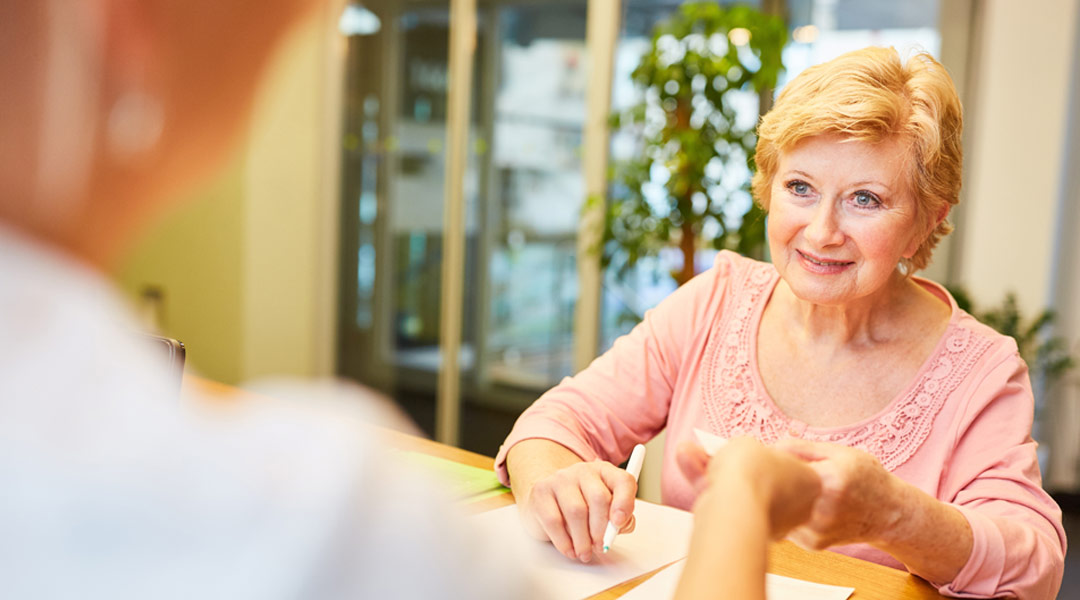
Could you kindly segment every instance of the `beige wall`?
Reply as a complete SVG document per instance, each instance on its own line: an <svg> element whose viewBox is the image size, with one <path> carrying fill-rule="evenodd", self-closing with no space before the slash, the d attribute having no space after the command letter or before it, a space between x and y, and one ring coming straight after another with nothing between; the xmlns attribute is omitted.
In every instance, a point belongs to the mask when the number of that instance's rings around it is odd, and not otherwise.
<svg viewBox="0 0 1080 600"><path fill-rule="evenodd" d="M1071 86L1070 117L1066 130L1068 148L1064 162L1057 228L1057 250L1053 297L1058 316L1058 334L1069 340L1074 356L1080 356L1080 240L1075 233L1080 221L1080 113L1080 24L1080 7L1074 17L1076 26L1073 50L1073 66ZM1043 416L1043 430L1052 442L1049 454L1049 467L1044 473L1044 482L1049 489L1080 490L1080 369L1075 369L1048 390L1049 401Z"/></svg>
<svg viewBox="0 0 1080 600"><path fill-rule="evenodd" d="M235 165L193 201L148 235L119 274L120 285L135 298L147 284L163 289L165 309L163 332L186 343L191 367L213 379L233 383L268 374L321 375L333 372L336 253L336 145L340 90L332 71L341 64L340 37L332 34L336 24L328 10L294 33L268 69L254 112L250 135L241 146Z"/></svg>
<svg viewBox="0 0 1080 600"><path fill-rule="evenodd" d="M343 40L327 31L328 22L316 20L293 36L267 78L261 100L255 110L245 176L246 195L244 241L245 250L243 372L248 378L272 374L323 375L332 373L333 323L332 315L336 309L335 280L337 225L336 165L338 158L336 139L339 90L331 85L330 69L344 56L334 44Z"/></svg>
<svg viewBox="0 0 1080 600"><path fill-rule="evenodd" d="M244 164L238 163L228 168L217 180L196 194L196 198L147 234L118 274L119 284L135 301L148 285L163 291L161 312L163 333L182 340L187 348L189 363L211 379L229 382L237 382L242 374L241 354L243 331L241 326L243 261L242 238L238 235L244 220Z"/></svg>
<svg viewBox="0 0 1080 600"><path fill-rule="evenodd" d="M1036 3L989 0L984 3L982 49L975 72L975 116L968 122L974 133L967 151L968 186L964 219L960 223L958 279L968 287L977 303L998 303L1009 289L1016 292L1025 315L1033 315L1056 302L1060 314L1058 334L1065 336L1074 350L1079 348L1074 306L1061 302L1080 297L1061 290L1053 298L1055 227L1065 206L1060 200L1065 193L1076 203L1076 190L1066 189L1065 155L1070 91L1080 60L1076 55L1080 0L1042 0ZM1038 437L1050 459L1043 480L1048 489L1075 489L1080 482L1080 377L1075 372L1047 395ZM1061 265L1080 265L1075 245L1065 244ZM1080 280L1080 274L1057 273L1057 278Z"/></svg>
<svg viewBox="0 0 1080 600"><path fill-rule="evenodd" d="M1048 305L1055 211L1060 190L1068 84L1072 69L1077 0L1042 0L1037 3L991 0L984 3L982 42L974 79L974 114L966 126L972 128L971 144L966 148L969 177L959 243L958 281L966 285L977 303L997 304L1008 290L1016 291L1022 308L1031 315Z"/></svg>

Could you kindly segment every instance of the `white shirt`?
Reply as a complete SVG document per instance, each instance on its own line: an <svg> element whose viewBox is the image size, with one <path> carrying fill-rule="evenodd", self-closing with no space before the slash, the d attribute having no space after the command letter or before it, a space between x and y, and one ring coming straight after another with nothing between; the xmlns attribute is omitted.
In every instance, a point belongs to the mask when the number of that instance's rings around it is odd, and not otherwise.
<svg viewBox="0 0 1080 600"><path fill-rule="evenodd" d="M378 413L370 396L329 387L288 389L304 401L271 400L224 405L186 393L180 398L164 357L132 335L139 327L103 276L0 225L0 598L446 598L525 597L527 582L495 540L469 540L458 517L426 483L392 465L368 424Z"/></svg>

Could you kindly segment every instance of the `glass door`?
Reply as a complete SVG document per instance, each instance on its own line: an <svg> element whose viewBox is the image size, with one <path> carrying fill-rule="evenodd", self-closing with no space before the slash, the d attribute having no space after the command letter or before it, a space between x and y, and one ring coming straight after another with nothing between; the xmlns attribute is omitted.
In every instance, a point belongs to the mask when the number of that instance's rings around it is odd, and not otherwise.
<svg viewBox="0 0 1080 600"><path fill-rule="evenodd" d="M569 372L576 287L575 246L580 209L583 200L580 149L584 116L586 0L562 2L480 2L472 90L469 154L465 176L466 252L460 361L464 438L473 447L492 453L522 407ZM440 317L448 71L450 34L449 2L365 2L364 8L375 13L381 25L375 33L350 36L343 140L341 310L338 373L379 389L395 399L426 431L432 432L440 355Z"/></svg>
<svg viewBox="0 0 1080 600"><path fill-rule="evenodd" d="M377 388L398 400L422 425L430 420L440 358L440 316L447 103L450 22L449 2L364 2L364 8L376 14L381 26L374 33L350 36L343 138L341 304L338 369L341 374ZM475 271L476 246L479 234L477 203L483 163L470 159L465 176L467 258L466 280L477 284L466 287L461 368L470 372L475 366L475 317L479 284ZM474 109L470 129L474 148L480 147ZM484 81L484 73L475 68L473 98ZM481 33L478 49L486 44Z"/></svg>

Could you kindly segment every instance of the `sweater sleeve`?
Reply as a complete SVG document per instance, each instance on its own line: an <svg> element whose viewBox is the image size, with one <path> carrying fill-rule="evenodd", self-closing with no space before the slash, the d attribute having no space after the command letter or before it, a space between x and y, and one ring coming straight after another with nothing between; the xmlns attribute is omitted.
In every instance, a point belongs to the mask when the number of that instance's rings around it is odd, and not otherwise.
<svg viewBox="0 0 1080 600"><path fill-rule="evenodd" d="M1017 597L1023 599L1054 599L1063 576L1066 541L1060 508L1042 488L1035 441L1030 437L1034 404L1026 365L1009 339L1009 344L992 355L993 365L968 397L968 406L958 430L953 459L943 479L943 491L952 495L952 503L968 519L973 535L973 548L968 561L953 581L939 587L942 594L964 598Z"/></svg>
<svg viewBox="0 0 1080 600"><path fill-rule="evenodd" d="M692 353L695 340L704 338L707 321L719 305L735 259L727 252L721 252L712 268L694 278L645 314L644 319L628 334L619 338L609 350L576 375L565 379L543 395L521 415L497 454L494 466L501 481L509 486L509 478L505 464L508 451L518 442L528 439L547 439L564 446L586 461L598 458L618 463L626 459L635 444L649 440L665 427L672 395L685 357Z"/></svg>

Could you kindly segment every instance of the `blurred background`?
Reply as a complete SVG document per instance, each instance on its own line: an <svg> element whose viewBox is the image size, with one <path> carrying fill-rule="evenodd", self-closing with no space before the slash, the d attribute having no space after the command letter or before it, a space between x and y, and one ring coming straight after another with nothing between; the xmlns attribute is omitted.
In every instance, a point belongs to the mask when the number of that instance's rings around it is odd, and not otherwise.
<svg viewBox="0 0 1080 600"><path fill-rule="evenodd" d="M964 294L974 312L1019 337L1034 368L1045 484L1067 507L1080 508L1080 374L1067 363L1080 347L1080 121L1080 0L763 0L748 3L758 28L665 0L477 0L468 4L476 30L468 88L461 194L464 210L461 342L445 348L441 316L449 144L450 39L462 33L448 0L352 0L343 13L327 10L293 36L271 66L250 131L230 168L183 210L170 216L137 247L117 278L153 327L186 343L190 368L210 379L233 384L268 375L339 376L382 390L433 435L442 357L455 351L457 394L445 401L461 407L449 441L492 456L519 413L539 394L608 346L676 287L684 255L678 228L698 216L692 250L699 271L724 246L760 256L761 215L754 215L745 186L753 124L785 82L808 66L870 44L928 50L950 69L966 109L964 200L950 218L958 230L940 246L926 275ZM653 139L671 112L684 109L692 128L713 122L723 140L719 154L701 163L711 186L679 205ZM722 87L695 78L688 59L716 50ZM607 236L589 246L590 221L581 217L590 196L606 222ZM711 35L678 30L688 17L720 23ZM608 154L586 156L582 149L588 136L600 139ZM756 81L775 57L783 62L774 83ZM770 37L769 18L780 24L778 37ZM599 193L587 187L589 178L603 182Z"/></svg>

